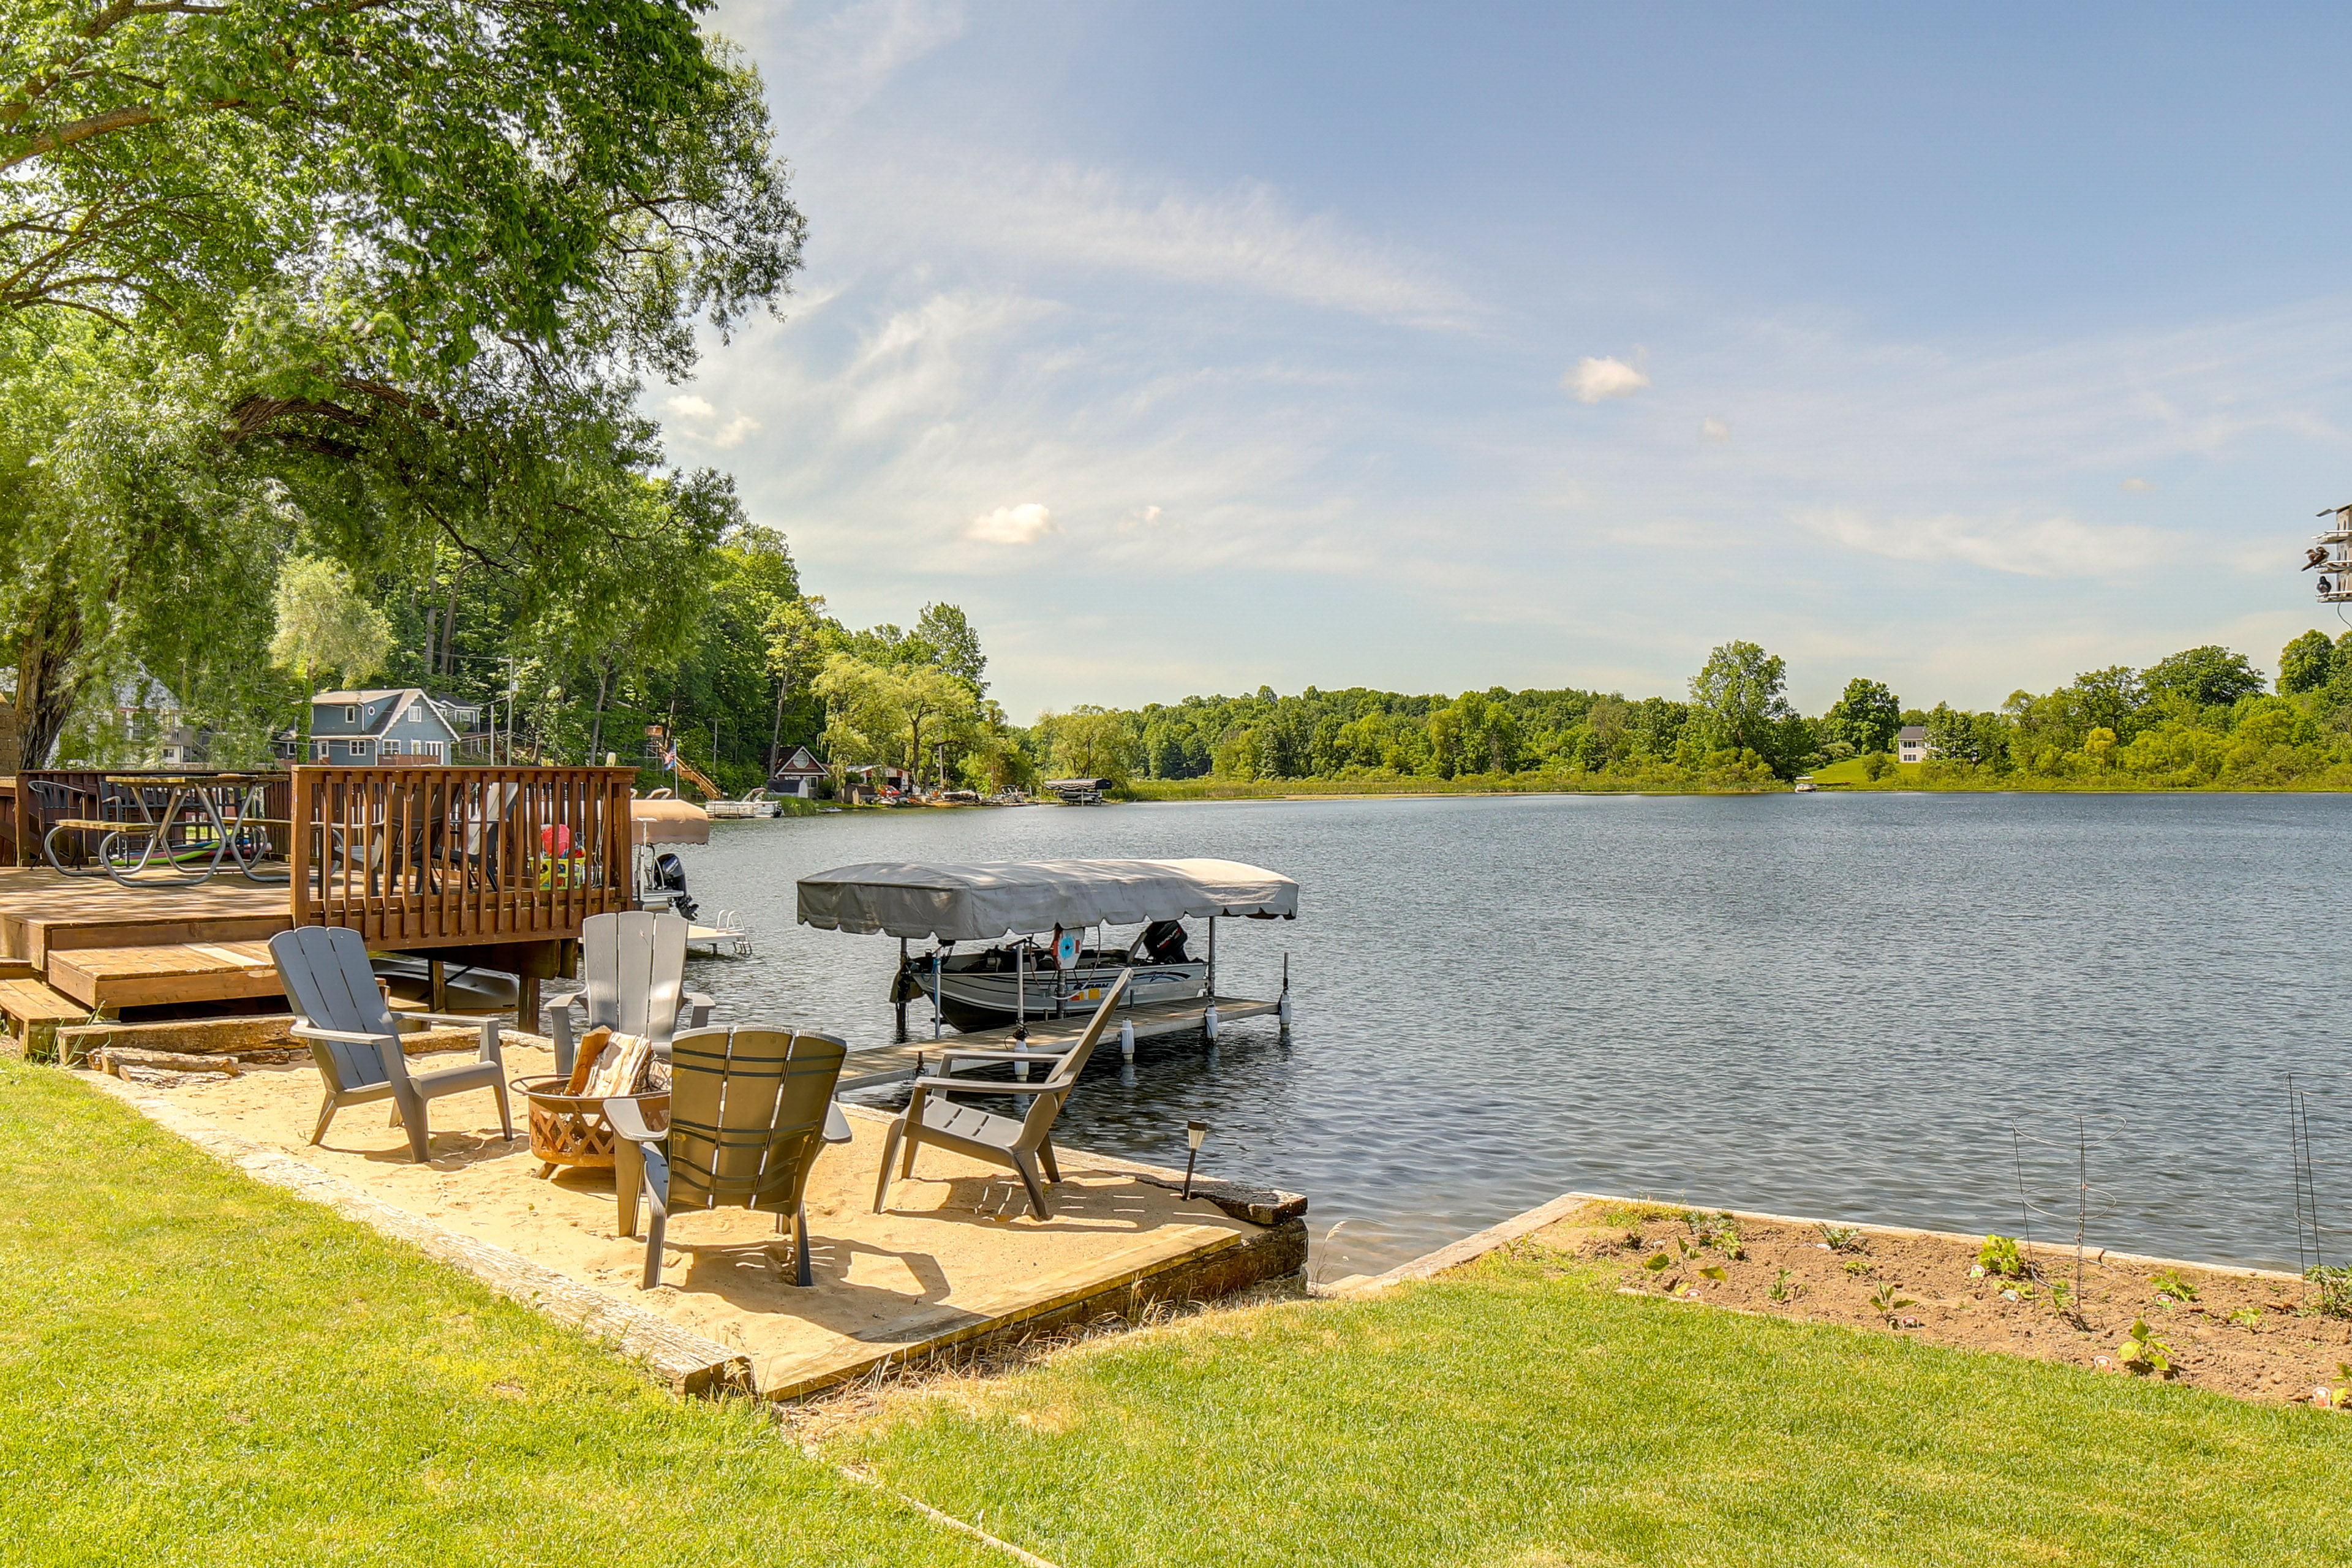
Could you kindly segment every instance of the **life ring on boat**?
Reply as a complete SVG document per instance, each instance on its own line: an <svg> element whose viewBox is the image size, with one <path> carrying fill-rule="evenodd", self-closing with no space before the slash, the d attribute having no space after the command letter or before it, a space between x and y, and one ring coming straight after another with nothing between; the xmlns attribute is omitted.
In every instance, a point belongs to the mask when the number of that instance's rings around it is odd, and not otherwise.
<svg viewBox="0 0 2352 1568"><path fill-rule="evenodd" d="M1054 955L1057 968L1067 971L1076 968L1081 949L1081 940L1079 931L1057 930L1054 949Z"/></svg>

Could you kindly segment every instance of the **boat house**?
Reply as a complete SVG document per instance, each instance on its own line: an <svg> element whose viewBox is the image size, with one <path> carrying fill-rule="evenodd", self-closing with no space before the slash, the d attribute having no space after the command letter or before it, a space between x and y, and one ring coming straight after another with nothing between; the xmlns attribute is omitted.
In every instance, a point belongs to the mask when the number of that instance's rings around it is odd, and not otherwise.
<svg viewBox="0 0 2352 1568"><path fill-rule="evenodd" d="M473 717L467 710L446 708L418 688L318 692L312 699L311 757L315 762L348 765L379 763L404 765L449 763L462 733L460 725Z"/></svg>
<svg viewBox="0 0 2352 1568"><path fill-rule="evenodd" d="M816 760L806 746L797 746L772 771L767 786L772 795L806 799L816 799L821 784L829 771Z"/></svg>

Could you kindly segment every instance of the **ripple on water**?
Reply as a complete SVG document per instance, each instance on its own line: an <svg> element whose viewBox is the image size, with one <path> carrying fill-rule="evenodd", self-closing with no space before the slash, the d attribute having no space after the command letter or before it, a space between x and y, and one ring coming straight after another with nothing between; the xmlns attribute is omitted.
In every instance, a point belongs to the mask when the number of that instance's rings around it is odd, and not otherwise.
<svg viewBox="0 0 2352 1568"><path fill-rule="evenodd" d="M740 910L757 934L756 959L696 963L723 1016L781 1016L847 1035L855 1047L887 1041L893 942L798 927L793 884L806 873L855 860L1212 855L1272 866L1302 882L1298 921L1230 923L1219 941L1222 990L1271 995L1287 949L1299 1023L1287 1045L1266 1020L1231 1026L1219 1048L1145 1043L1132 1084L1108 1054L1064 1113L1070 1144L1180 1164L1186 1120L1213 1127L1202 1163L1309 1194L1316 1236L1346 1220L1317 1263L1329 1274L1383 1268L1577 1186L1969 1230L2017 1227L2011 1125L2052 1134L2078 1112L2109 1117L2116 1133L2092 1174L2114 1197L2094 1231L2105 1245L2222 1261L2294 1265L2296 1231L2284 1100L2286 1074L2337 1070L2330 1018L2339 899L2322 854L2352 805L2332 795L1837 795L1741 797L1491 797L872 814L715 824L710 845L681 851L703 908ZM2331 1081L2313 1100L2326 1222L2352 1226L2352 1184L2336 1154L2352 1085Z"/></svg>

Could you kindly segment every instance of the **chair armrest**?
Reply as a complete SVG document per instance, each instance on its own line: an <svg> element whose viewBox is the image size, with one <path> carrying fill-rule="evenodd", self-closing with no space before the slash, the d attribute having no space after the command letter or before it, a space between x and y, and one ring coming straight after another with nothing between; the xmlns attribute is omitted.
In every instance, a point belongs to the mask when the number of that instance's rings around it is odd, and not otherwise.
<svg viewBox="0 0 2352 1568"><path fill-rule="evenodd" d="M686 992L682 999L690 1008L689 1027L699 1029L709 1026L710 1014L715 1005L715 1000L710 994L696 992Z"/></svg>
<svg viewBox="0 0 2352 1568"><path fill-rule="evenodd" d="M635 1143L658 1145L666 1140L667 1130L656 1131L645 1121L642 1107L632 1098L617 1097L602 1102L604 1114L617 1134Z"/></svg>
<svg viewBox="0 0 2352 1568"><path fill-rule="evenodd" d="M1072 1047L1065 1047L1057 1049L1043 1047L1019 1052L974 1048L967 1050L945 1049L938 1053L943 1062L950 1059L985 1061L1037 1063L1056 1060Z"/></svg>
<svg viewBox="0 0 2352 1568"><path fill-rule="evenodd" d="M299 1022L289 1027L289 1033L296 1037L332 1042L374 1045L397 1042L397 1034L389 1034L331 1029Z"/></svg>
<svg viewBox="0 0 2352 1568"><path fill-rule="evenodd" d="M967 1078L940 1077L925 1077L913 1079L911 1087L916 1089L964 1094L1016 1094L1066 1090L1070 1086L1066 1084L1055 1085L1048 1080L1027 1082L1003 1080L979 1080Z"/></svg>
<svg viewBox="0 0 2352 1568"><path fill-rule="evenodd" d="M442 1026L476 1026L489 1021L481 1015L453 1015L425 1012L406 1012L397 1016L403 1020L420 1020L432 1025Z"/></svg>

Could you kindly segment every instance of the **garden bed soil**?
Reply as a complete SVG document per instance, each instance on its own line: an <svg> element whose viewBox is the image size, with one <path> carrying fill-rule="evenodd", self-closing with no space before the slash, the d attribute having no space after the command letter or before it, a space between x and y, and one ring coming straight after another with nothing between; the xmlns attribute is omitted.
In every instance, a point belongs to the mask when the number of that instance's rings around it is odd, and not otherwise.
<svg viewBox="0 0 2352 1568"><path fill-rule="evenodd" d="M2067 1363L2102 1375L2147 1376L2256 1401L2343 1404L2352 1354L2352 1320L2324 1310L2321 1287L2277 1272L2224 1268L2132 1258L2087 1247L2083 1255L2078 1316L2062 1313L2052 1287L2062 1280L2071 1294L2077 1261L2073 1246L2020 1247L2030 1276L2008 1279L1979 1265L1985 1237L1873 1227L1831 1229L1808 1222L1642 1204L1593 1203L1506 1247L1506 1253L1538 1261L1564 1255L1616 1268L1622 1290L1804 1321L1831 1323L1961 1347ZM2168 1353L2169 1372L2127 1358L2124 1343L2139 1321Z"/></svg>

